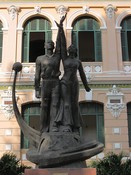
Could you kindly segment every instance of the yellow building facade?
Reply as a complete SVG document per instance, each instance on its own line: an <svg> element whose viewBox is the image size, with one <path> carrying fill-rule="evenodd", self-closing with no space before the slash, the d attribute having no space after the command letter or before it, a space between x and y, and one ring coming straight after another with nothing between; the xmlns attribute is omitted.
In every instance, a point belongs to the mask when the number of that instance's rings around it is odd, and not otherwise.
<svg viewBox="0 0 131 175"><path fill-rule="evenodd" d="M23 117L28 124L34 128L39 129L39 118L40 100L35 98L34 86L35 60L37 56L47 53L44 49L44 42L50 39L56 42L57 28L55 21L59 22L61 16L67 13L66 19L64 23L64 29L68 46L72 43L78 48L78 57L82 62L91 91L86 93L80 79L80 93L79 98L81 113L84 121L84 125L80 132L86 139L96 139L105 145L104 151L98 157L103 157L106 152L113 151L117 153L124 151L129 157L131 152L131 66L131 10L130 1L126 0L98 1L93 0L71 1L35 1L0 1L0 157L4 153L8 151L14 152L22 161L27 163L25 153L29 146L28 142L23 136L18 125L13 112L12 101L12 94L11 89L13 78L12 66L14 62L22 62L23 68L17 80L17 101ZM61 67L61 73L63 73L62 66Z"/></svg>

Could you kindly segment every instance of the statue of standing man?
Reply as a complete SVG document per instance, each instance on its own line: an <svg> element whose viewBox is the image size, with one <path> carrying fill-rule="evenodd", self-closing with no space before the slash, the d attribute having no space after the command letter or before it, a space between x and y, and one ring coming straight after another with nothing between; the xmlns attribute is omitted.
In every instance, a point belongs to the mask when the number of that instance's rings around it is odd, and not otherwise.
<svg viewBox="0 0 131 175"><path fill-rule="evenodd" d="M51 122L56 115L58 110L59 104L60 83L59 77L61 73L60 72L59 68L60 68L61 53L60 46L60 30L58 30L57 38L56 43L56 47L54 52L54 45L53 41L49 41L46 43L45 44L45 48L47 51L48 52L44 55L37 57L36 62L35 84L35 87L36 97L39 98L41 97L41 105L40 124L40 133L47 132L51 129L51 125L53 125ZM63 20L62 18L60 22L62 26L62 24L65 18ZM54 127L54 131L57 131L57 128Z"/></svg>

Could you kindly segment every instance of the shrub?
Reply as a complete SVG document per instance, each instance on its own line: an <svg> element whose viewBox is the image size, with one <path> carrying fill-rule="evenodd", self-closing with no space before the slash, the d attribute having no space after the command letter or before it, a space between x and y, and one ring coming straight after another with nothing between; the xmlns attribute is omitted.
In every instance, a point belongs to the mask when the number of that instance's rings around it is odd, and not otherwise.
<svg viewBox="0 0 131 175"><path fill-rule="evenodd" d="M127 159L126 162L125 162L121 165L122 167L123 172L122 170L123 174L124 175L131 175L131 159Z"/></svg>
<svg viewBox="0 0 131 175"><path fill-rule="evenodd" d="M22 175L23 171L24 173L25 168L31 168L26 166L22 164L21 164L20 160L17 159L16 155L15 155L12 153L7 153L3 154L3 155L0 160L0 175Z"/></svg>
<svg viewBox="0 0 131 175"><path fill-rule="evenodd" d="M118 155L114 153L111 152L111 153L106 154L106 155L103 159L99 160L95 160L91 162L91 167L96 168L97 172L97 175L131 175L131 160L129 159L127 159L127 160L123 162L122 159L124 157L123 153L118 154Z"/></svg>

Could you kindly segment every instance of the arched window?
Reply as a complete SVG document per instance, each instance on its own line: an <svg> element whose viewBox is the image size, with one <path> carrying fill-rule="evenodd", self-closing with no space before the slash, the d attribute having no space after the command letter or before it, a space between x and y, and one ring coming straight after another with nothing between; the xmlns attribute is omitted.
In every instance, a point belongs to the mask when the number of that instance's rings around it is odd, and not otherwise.
<svg viewBox="0 0 131 175"><path fill-rule="evenodd" d="M0 64L2 61L2 52L3 38L3 31L2 30L3 26L0 20Z"/></svg>
<svg viewBox="0 0 131 175"><path fill-rule="evenodd" d="M131 61L131 16L129 16L124 19L123 20L121 23L122 30L121 31L121 37L122 51L122 55L123 61Z"/></svg>
<svg viewBox="0 0 131 175"><path fill-rule="evenodd" d="M35 62L35 61L38 55L39 56L45 54L44 43L49 40L51 40L52 35L51 28L51 24L48 20L41 17L34 17L26 22L24 26L23 34L23 38L22 55L22 62Z"/></svg>
<svg viewBox="0 0 131 175"><path fill-rule="evenodd" d="M128 131L129 143L129 147L131 147L131 102L127 104L127 108L128 120Z"/></svg>
<svg viewBox="0 0 131 175"><path fill-rule="evenodd" d="M81 17L74 21L72 27L73 27L72 36L72 41L74 45L78 48L78 53L79 59L83 62L101 62L102 60L102 53L101 38L101 34L99 22L95 19L91 17Z"/></svg>
<svg viewBox="0 0 131 175"><path fill-rule="evenodd" d="M40 128L39 129L40 123L40 102L34 102L36 103L30 102L29 103L23 104L22 107L22 116L27 124L31 127L35 129L35 130L39 130ZM29 147L29 142L25 136L24 136L22 132L21 137L21 148L24 149L28 149Z"/></svg>
<svg viewBox="0 0 131 175"><path fill-rule="evenodd" d="M80 102L80 112L82 116L83 124L82 129L82 133L83 137L84 137L88 140L97 140L102 143L104 144L105 143L104 130L104 113L103 104L98 103L94 102Z"/></svg>

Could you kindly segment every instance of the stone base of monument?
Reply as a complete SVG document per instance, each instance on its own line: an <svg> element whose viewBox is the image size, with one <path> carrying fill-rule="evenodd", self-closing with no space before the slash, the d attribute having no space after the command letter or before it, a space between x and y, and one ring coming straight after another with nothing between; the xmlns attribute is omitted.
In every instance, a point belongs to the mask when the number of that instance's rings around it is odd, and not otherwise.
<svg viewBox="0 0 131 175"><path fill-rule="evenodd" d="M27 153L27 159L32 162L36 164L38 168L86 168L85 160L99 153L103 150L103 144L99 143L96 141L86 141L80 137L77 133L63 133L59 132L53 133L55 132L49 133L44 133L41 137L41 138L38 150L29 150Z"/></svg>
<svg viewBox="0 0 131 175"><path fill-rule="evenodd" d="M25 170L25 174L23 175L96 175L96 169L94 168L76 168L72 169L58 168L54 168L52 169L27 169Z"/></svg>

